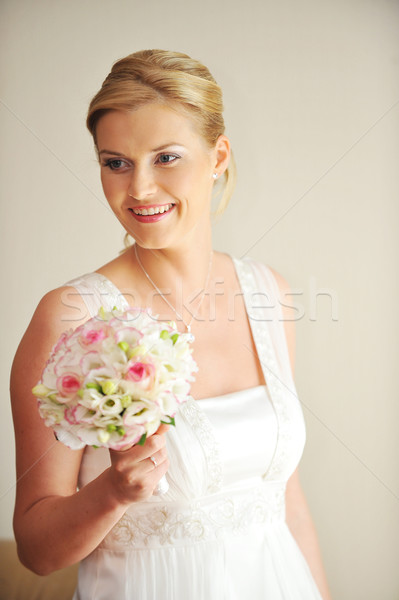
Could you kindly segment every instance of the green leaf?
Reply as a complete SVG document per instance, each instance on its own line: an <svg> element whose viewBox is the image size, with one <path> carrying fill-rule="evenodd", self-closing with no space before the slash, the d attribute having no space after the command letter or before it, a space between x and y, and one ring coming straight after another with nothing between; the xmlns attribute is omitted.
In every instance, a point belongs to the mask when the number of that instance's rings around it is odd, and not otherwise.
<svg viewBox="0 0 399 600"><path fill-rule="evenodd" d="M170 419L169 421L161 420L161 423L169 425L175 426L175 419L176 418L172 417L167 416L168 419Z"/></svg>
<svg viewBox="0 0 399 600"><path fill-rule="evenodd" d="M147 433L144 433L141 437L139 441L138 440L138 445L143 446L145 442L147 437Z"/></svg>
<svg viewBox="0 0 399 600"><path fill-rule="evenodd" d="M168 330L162 330L160 333L160 338L165 340L168 339L169 339L169 334Z"/></svg>
<svg viewBox="0 0 399 600"><path fill-rule="evenodd" d="M179 337L179 335L180 334L176 333L171 336L171 339L174 345L176 343Z"/></svg>

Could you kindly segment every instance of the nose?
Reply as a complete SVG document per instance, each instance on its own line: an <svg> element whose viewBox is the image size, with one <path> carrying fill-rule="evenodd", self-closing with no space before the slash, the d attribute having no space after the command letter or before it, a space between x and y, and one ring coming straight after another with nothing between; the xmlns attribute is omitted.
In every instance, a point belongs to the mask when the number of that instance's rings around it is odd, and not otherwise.
<svg viewBox="0 0 399 600"><path fill-rule="evenodd" d="M154 175L149 167L145 166L135 166L132 172L128 190L128 195L139 201L143 201L152 197L156 191L157 187Z"/></svg>

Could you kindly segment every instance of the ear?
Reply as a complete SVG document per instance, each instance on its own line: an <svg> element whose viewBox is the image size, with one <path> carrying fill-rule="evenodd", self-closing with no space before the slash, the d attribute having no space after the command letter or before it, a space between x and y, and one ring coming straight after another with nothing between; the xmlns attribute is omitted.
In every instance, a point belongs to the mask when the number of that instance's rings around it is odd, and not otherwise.
<svg viewBox="0 0 399 600"><path fill-rule="evenodd" d="M227 168L229 164L231 151L231 147L229 139L225 135L221 134L218 138L215 145L214 152L214 172L218 173L219 176L222 175Z"/></svg>

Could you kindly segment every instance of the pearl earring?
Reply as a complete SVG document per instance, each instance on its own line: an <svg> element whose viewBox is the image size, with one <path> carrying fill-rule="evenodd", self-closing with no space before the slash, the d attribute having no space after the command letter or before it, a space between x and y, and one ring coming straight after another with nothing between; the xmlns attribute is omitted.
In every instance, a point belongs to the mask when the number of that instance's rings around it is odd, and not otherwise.
<svg viewBox="0 0 399 600"><path fill-rule="evenodd" d="M213 173L213 179L217 180L216 179L218 178L219 174L217 173Z"/></svg>

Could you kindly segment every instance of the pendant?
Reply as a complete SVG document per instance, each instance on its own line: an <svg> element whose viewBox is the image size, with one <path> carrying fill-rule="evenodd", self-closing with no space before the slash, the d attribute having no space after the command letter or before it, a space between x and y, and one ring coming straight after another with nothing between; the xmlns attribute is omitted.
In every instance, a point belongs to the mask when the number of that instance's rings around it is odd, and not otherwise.
<svg viewBox="0 0 399 600"><path fill-rule="evenodd" d="M189 343L192 343L195 339L194 335L191 332L191 325L186 325L188 340Z"/></svg>

